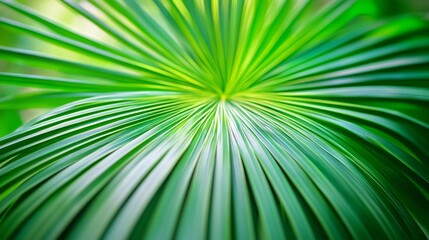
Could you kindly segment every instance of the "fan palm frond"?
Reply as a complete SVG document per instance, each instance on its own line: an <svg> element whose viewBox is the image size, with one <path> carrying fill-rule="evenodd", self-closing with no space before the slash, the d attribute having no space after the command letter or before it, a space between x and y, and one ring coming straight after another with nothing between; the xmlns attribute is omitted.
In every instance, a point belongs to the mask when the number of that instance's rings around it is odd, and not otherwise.
<svg viewBox="0 0 429 240"><path fill-rule="evenodd" d="M191 239L272 239L295 238L368 239L377 238L402 239L427 237L429 230L429 89L429 25L423 17L406 15L383 19L377 18L377 7L370 1L217 1L135 1L63 0L63 4L103 32L107 38L97 39L53 20L17 2L0 0L2 7L26 17L29 21L0 18L0 27L55 45L60 51L55 55L34 50L0 46L0 59L32 68L51 70L42 75L7 71L0 73L0 83L41 88L45 91L0 99L0 108L13 108L61 106L29 122L0 140L0 238L37 239L71 238L76 239L170 238ZM61 51L72 51L77 57L63 57Z"/></svg>

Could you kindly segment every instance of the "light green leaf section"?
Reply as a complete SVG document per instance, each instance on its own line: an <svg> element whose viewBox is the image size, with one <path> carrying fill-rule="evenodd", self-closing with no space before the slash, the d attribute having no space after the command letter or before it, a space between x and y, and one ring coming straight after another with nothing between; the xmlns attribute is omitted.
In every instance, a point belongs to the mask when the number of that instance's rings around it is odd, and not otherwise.
<svg viewBox="0 0 429 240"><path fill-rule="evenodd" d="M36 107L58 107L0 139L0 239L316 239L423 239L429 237L429 71L429 26L427 20L416 16L401 16L385 19L375 18L376 6L369 1L345 1L185 0L160 1L114 0L62 1L65 5L109 36L111 41L97 40L58 23L17 2L0 0L1 10L6 8L31 19L26 23L7 18L0 18L0 27L11 29L81 55L85 61L7 46L0 46L0 60L46 71L46 75L6 71L0 73L0 84L42 88L42 92L1 97L0 108L11 110Z"/></svg>

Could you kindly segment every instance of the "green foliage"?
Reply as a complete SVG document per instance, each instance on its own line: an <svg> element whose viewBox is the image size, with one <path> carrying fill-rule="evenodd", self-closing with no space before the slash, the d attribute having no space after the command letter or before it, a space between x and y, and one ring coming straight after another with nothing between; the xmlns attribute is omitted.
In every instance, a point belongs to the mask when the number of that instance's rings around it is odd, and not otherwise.
<svg viewBox="0 0 429 240"><path fill-rule="evenodd" d="M113 0L62 1L65 5L103 31L108 38L97 39L63 25L16 2L0 0L3 8L29 18L29 23L6 18L0 18L1 28L38 39L79 56L56 55L4 46L0 47L0 59L32 69L45 69L45 74L7 71L0 73L0 84L41 88L46 90L0 99L0 107L8 110L37 107L59 107L25 124L0 140L0 238L35 239L95 239L99 238L192 239L280 239L287 238L310 239L425 239L429 233L429 64L429 25L425 19L416 15L401 15L381 19L377 6L370 1L241 1L163 0L159 1Z"/></svg>

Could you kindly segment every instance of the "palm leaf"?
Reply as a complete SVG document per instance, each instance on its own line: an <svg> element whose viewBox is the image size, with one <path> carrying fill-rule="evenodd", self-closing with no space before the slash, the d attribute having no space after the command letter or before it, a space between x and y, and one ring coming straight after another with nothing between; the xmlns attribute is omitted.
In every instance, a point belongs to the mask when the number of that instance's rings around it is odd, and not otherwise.
<svg viewBox="0 0 429 240"><path fill-rule="evenodd" d="M376 4L370 1L164 1L110 0L62 1L64 5L108 36L104 39L96 39L57 22L17 2L0 0L3 7L31 20L0 18L0 27L49 43L64 51L72 51L76 57L53 56L33 49L0 46L0 58L13 64L22 64L30 68L51 70L42 75L7 71L0 73L0 84L37 87L45 90L39 93L25 94L0 99L0 108L59 107L25 124L14 132L0 139L0 238L35 239L71 238L76 239L112 239L135 238L158 239L212 239L355 238L422 239L429 235L429 139L426 135L429 129L429 25L423 17L407 15L379 18Z"/></svg>

